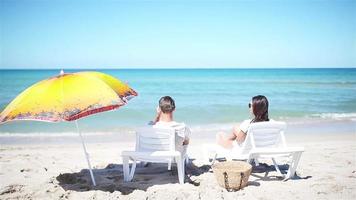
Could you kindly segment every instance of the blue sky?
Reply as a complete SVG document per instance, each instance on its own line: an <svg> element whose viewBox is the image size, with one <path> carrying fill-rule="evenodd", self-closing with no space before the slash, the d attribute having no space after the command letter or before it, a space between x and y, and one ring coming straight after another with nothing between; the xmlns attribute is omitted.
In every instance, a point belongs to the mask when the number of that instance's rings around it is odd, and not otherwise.
<svg viewBox="0 0 356 200"><path fill-rule="evenodd" d="M275 67L356 67L356 0L319 0L299 1L295 0L273 1L263 0L257 1L205 1L201 0L185 1L70 1L37 1L0 0L1 35L0 40L0 68L170 68L188 68Z"/></svg>

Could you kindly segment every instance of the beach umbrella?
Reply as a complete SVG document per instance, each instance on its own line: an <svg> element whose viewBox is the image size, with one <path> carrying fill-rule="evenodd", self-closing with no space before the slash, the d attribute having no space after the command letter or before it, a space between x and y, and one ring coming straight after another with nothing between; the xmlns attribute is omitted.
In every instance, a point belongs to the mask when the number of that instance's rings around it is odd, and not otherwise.
<svg viewBox="0 0 356 200"><path fill-rule="evenodd" d="M18 95L0 114L0 124L16 120L30 120L50 122L75 121L76 127L81 139L83 148L90 172L91 178L94 186L96 185L89 158L83 138L78 126L77 120L86 116L104 111L113 110L125 105L132 97L137 96L137 93L126 84L110 75L104 73L92 71L72 73L64 73L63 69L59 75L38 82L28 88Z"/></svg>

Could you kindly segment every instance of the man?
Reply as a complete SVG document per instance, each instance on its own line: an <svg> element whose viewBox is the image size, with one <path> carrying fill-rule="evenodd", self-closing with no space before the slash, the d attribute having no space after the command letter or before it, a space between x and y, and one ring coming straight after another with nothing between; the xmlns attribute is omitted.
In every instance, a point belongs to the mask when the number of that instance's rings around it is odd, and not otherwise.
<svg viewBox="0 0 356 200"><path fill-rule="evenodd" d="M163 96L159 101L159 105L157 108L157 115L155 119L152 123L154 128L155 127L168 128L172 128L176 130L177 134L176 141L176 149L181 152L185 154L189 141L190 129L183 123L179 123L174 121L173 117L173 113L175 110L175 103L173 99L169 96Z"/></svg>

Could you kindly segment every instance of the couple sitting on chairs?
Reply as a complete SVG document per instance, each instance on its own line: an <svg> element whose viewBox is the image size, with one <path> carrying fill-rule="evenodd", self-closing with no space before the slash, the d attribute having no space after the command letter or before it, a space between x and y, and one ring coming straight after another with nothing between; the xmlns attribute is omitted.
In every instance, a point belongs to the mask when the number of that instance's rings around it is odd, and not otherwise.
<svg viewBox="0 0 356 200"><path fill-rule="evenodd" d="M259 95L253 97L249 105L250 111L254 116L252 120L245 120L239 126L235 126L231 134L218 133L216 136L216 142L215 146L207 146L205 149L209 159L209 153L213 152L214 156L213 163L218 155L222 155L229 160L233 159L254 160L258 165L258 158L271 158L276 169L286 180L290 178L294 175L299 159L305 148L287 148L283 132L286 126L284 122L270 121L268 117L268 101L265 96ZM125 181L131 181L135 171L137 161L150 162L160 162L168 163L168 169L171 170L171 163L174 162L177 164L179 183L184 184L185 164L188 160L186 152L189 143L190 129L183 123L174 122L173 113L175 109L175 102L170 96L165 96L160 99L155 120L151 122L152 128L146 128L137 131L136 142L136 151L122 151L124 177ZM276 157L291 157L291 166L286 176L281 173L275 160ZM132 162L132 166L130 170L129 163L130 159Z"/></svg>
<svg viewBox="0 0 356 200"><path fill-rule="evenodd" d="M240 146L244 141L246 137L249 126L252 123L260 122L265 121L269 121L268 114L268 101L266 97L261 95L253 97L251 102L248 104L251 112L255 117L251 120L246 120L241 123L241 125L234 127L232 133L226 135L223 133L218 133L216 139L217 137L217 144L226 149L232 149L235 145ZM173 117L173 113L175 109L175 103L173 99L169 96L163 96L159 101L159 105L157 108L157 115L154 121L150 123L155 128L172 128L177 131L176 148L184 154L187 150L187 146L189 143L189 136L191 132L189 128L183 123L178 123L174 121Z"/></svg>

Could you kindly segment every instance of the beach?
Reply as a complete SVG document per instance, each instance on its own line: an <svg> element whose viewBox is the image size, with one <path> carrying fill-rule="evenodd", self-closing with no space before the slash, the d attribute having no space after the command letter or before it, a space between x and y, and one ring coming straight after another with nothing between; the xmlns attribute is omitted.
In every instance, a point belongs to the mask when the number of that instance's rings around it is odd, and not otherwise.
<svg viewBox="0 0 356 200"><path fill-rule="evenodd" d="M0 125L0 199L210 199L356 199L356 95L355 69L163 69L122 69L116 70L98 70L112 75L127 83L138 92L138 96L129 101L127 105L115 111L99 113L78 120L79 128L83 134L94 170L97 186L92 186L89 172L79 137L74 122L49 123L30 121L14 121ZM234 126L251 117L248 106L252 96L263 93L269 100L269 119L287 122L287 129L285 135L289 147L304 147L305 151L302 155L295 178L284 182L274 168L270 160L262 161L262 165L254 167L247 187L240 191L229 192L218 185L211 168L204 159L203 144L215 144L215 135L219 132L229 133ZM167 164L150 164L146 166L138 166L133 182L123 182L123 176L121 151L135 149L135 129L146 126L153 119L159 98L166 95L172 96L176 102L174 120L187 124L191 130L191 142L188 149L190 161L186 168L185 184L179 185L175 164L171 171L167 170ZM57 74L57 70L1 70L0 78L1 110L25 88L38 81ZM287 171L288 165L282 160L277 160L282 171ZM71 72L77 70L65 70Z"/></svg>
<svg viewBox="0 0 356 200"><path fill-rule="evenodd" d="M254 199L259 200L291 199L356 200L356 0L276 1L225 0L171 1L124 0L94 1L48 1L0 0L0 200L38 199L73 200L81 199L204 200ZM214 146L225 152L222 146L230 146L232 155L216 159L218 163L236 157L248 158L253 168L246 187L238 191L231 191L219 186L215 176L216 168L207 158ZM136 141L140 141L137 150L168 149L172 152L139 152L140 156L149 156L148 163L138 162L132 182L126 182L127 160L123 151L135 151ZM161 127L174 127L177 138L158 137L137 131L153 127L160 129L151 132L161 136ZM151 157L156 156L170 162L172 154L182 157L185 162L189 158L184 169L175 163L151 163ZM231 186L228 180L247 175L238 172L233 175L222 172L219 181ZM180 143L188 146L187 152L173 152L173 139L176 139L176 150L181 151Z"/></svg>
<svg viewBox="0 0 356 200"><path fill-rule="evenodd" d="M132 182L123 182L121 151L134 149L135 137L133 133L121 134L100 134L84 135L86 140L97 183L96 187L92 187L79 137L73 133L65 135L22 135L11 134L1 136L0 161L0 199L7 199L238 199L356 199L356 123L352 120L319 120L310 122L287 122L289 128L286 132L286 138L289 146L302 146L306 149L302 156L297 171L297 176L290 180L284 182L268 161L254 168L247 187L242 190L230 193L218 185L210 166L205 163L202 156L202 144L214 143L215 129L211 132L197 128L193 128L191 142L188 151L190 162L187 166L186 171L185 184L179 185L175 164L169 172L166 164L152 164L138 167ZM220 130L225 131L229 130L227 126L220 126ZM345 128L341 130L338 125ZM269 173L265 178L265 172ZM287 168L282 166L282 170Z"/></svg>

